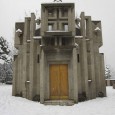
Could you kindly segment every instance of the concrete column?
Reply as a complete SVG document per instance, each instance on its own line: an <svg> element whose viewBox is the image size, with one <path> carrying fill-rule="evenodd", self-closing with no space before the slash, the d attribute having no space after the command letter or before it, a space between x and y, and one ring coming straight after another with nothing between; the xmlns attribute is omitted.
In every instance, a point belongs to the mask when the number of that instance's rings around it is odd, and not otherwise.
<svg viewBox="0 0 115 115"><path fill-rule="evenodd" d="M78 82L77 69L77 52L76 48L73 48L73 74L74 80L73 78L74 84L73 82L74 88L74 100L76 104L78 101Z"/></svg>
<svg viewBox="0 0 115 115"><path fill-rule="evenodd" d="M68 30L71 31L72 31L72 20L71 22L72 18L71 8L69 8L68 11Z"/></svg>
<svg viewBox="0 0 115 115"><path fill-rule="evenodd" d="M105 97L106 95L106 88L105 77L105 73L104 60L104 54L102 52L100 55L100 76L101 86L101 90L104 94Z"/></svg>
<svg viewBox="0 0 115 115"><path fill-rule="evenodd" d="M19 51L19 53L15 58L15 60L13 64L13 88L12 95L16 95L21 93L21 76L22 78L21 73L21 54ZM18 44L18 49L20 50L21 45L20 47Z"/></svg>
<svg viewBox="0 0 115 115"><path fill-rule="evenodd" d="M80 60L81 68L81 72L82 86L82 91L86 93L87 98L89 99L88 83L88 71L87 56L87 51L86 48L87 50L86 42L85 36L86 37L85 25L86 27L85 22L85 17L84 12L82 12L80 18L81 16L81 25L80 23L81 27L81 34L83 37L83 39L81 39L80 48L80 56L81 62Z"/></svg>
<svg viewBox="0 0 115 115"><path fill-rule="evenodd" d="M57 39L59 38L55 37L55 46L57 46Z"/></svg>
<svg viewBox="0 0 115 115"><path fill-rule="evenodd" d="M45 18L48 18L48 13L46 9L44 8L46 7L42 7L41 12L41 20L42 18L41 23L41 36L44 36L44 32L48 30L48 20Z"/></svg>
<svg viewBox="0 0 115 115"><path fill-rule="evenodd" d="M88 65L88 74L89 78L87 78L91 80L91 82L89 84L90 98L91 99L97 98L96 97L96 86L95 73L95 69L94 56L93 44L93 40L90 40L88 46L89 44L89 48L90 50L88 54L89 55L88 62L89 62Z"/></svg>
<svg viewBox="0 0 115 115"><path fill-rule="evenodd" d="M36 85L38 86L36 86L37 88L37 94L40 95L40 45L38 40L37 51L37 81L36 79L37 83ZM38 56L39 56L39 57L38 58ZM38 61L39 61L39 62L38 63Z"/></svg>
<svg viewBox="0 0 115 115"><path fill-rule="evenodd" d="M106 80L107 82L107 86L111 86L110 81L111 80Z"/></svg>
<svg viewBox="0 0 115 115"><path fill-rule="evenodd" d="M86 93L87 98L89 98L88 84L88 68L87 57L86 44L86 40L84 39L81 40L80 49L80 59L81 71L81 75L82 87L82 91Z"/></svg>
<svg viewBox="0 0 115 115"><path fill-rule="evenodd" d="M14 55L13 68L13 82L12 91L12 95L15 96L17 92L17 79L18 75L17 77L18 73L18 67L17 69L18 61L18 55ZM18 46L16 42L17 42L18 37L16 31L15 33L15 42L14 40L15 44L15 46L18 50ZM16 28L14 29L16 30Z"/></svg>
<svg viewBox="0 0 115 115"><path fill-rule="evenodd" d="M85 22L85 13L83 11L80 16L81 18L80 24L81 30L81 34L85 40L86 34L85 25L86 27Z"/></svg>
<svg viewBox="0 0 115 115"><path fill-rule="evenodd" d="M75 36L76 33L75 28L75 20L74 22L75 18L75 9L74 6L71 10L72 14L71 12L72 16L71 20L74 20L70 22L72 22L72 26L71 24L72 28L72 36Z"/></svg>
<svg viewBox="0 0 115 115"><path fill-rule="evenodd" d="M37 45L39 45L37 41L34 41L34 61L33 59L34 63L33 61L34 65L33 64L34 68L34 72L33 75L34 73L33 78L33 96L37 95L38 94L37 91L37 82L38 84L37 80L39 76L38 77L37 72L39 68L37 68L38 59L37 61L38 58Z"/></svg>
<svg viewBox="0 0 115 115"><path fill-rule="evenodd" d="M22 74L23 69L22 66L23 61L22 58L22 45L20 45L18 56L18 77L17 81L18 79L17 84L17 86L18 90L17 88L18 94L20 94L22 93L22 77L23 79Z"/></svg>
<svg viewBox="0 0 115 115"><path fill-rule="evenodd" d="M89 47L88 50L87 55L88 53L88 79L92 81L90 82L89 83L89 89L90 99L92 99L96 98L96 85L95 81L96 83L95 78L95 70L94 57L93 44L93 40L87 41L90 42L86 45Z"/></svg>
<svg viewBox="0 0 115 115"><path fill-rule="evenodd" d="M60 36L59 41L59 46L62 46L62 38Z"/></svg>
<svg viewBox="0 0 115 115"><path fill-rule="evenodd" d="M95 31L95 28L98 27L101 29L101 22L99 21L92 21L93 36L93 45L94 43L93 47L94 51L94 56L95 68L95 72L96 86L96 96L98 96L98 95L101 90L101 85L102 81L100 80L101 76L101 72L100 71L101 67L100 63L101 63L99 51L99 49L102 45L102 35L101 30L99 31Z"/></svg>
<svg viewBox="0 0 115 115"><path fill-rule="evenodd" d="M44 82L44 77L45 71L44 73L44 68L45 64L44 66L44 61L45 57L44 59L44 53L43 48L41 52L40 63L40 103L44 103L44 91L45 93L44 88L45 90L44 85L45 85Z"/></svg>
<svg viewBox="0 0 115 115"><path fill-rule="evenodd" d="M29 94L29 99L33 100L32 99L33 97L35 92L33 91L34 89L33 90L34 80L34 75L37 73L34 73L35 69L34 71L35 67L35 64L34 63L35 59L34 61L36 55L34 54L36 53L35 50L35 46L33 36L34 36L35 28L35 17L34 13L31 13L31 17L30 28L30 41L31 39L30 46L30 81Z"/></svg>
<svg viewBox="0 0 115 115"><path fill-rule="evenodd" d="M100 91L101 84L100 79L100 59L99 48L97 43L94 43L94 55L95 69L96 70L95 73L96 87L96 96L98 96L98 94Z"/></svg>
<svg viewBox="0 0 115 115"><path fill-rule="evenodd" d="M17 93L17 84L18 70L17 66L18 64L18 55L15 55L14 59L15 59L13 63L13 83L12 90L12 94L14 97Z"/></svg>
<svg viewBox="0 0 115 115"><path fill-rule="evenodd" d="M14 72L13 77L13 93L12 91L13 95L20 94L22 90L21 82L22 78L21 80L22 76L22 60L21 55L22 57L22 52L20 50L22 49L23 41L22 43L23 37L23 33L20 37L19 34L20 33L15 32L15 47L19 50L19 53L17 57L16 55L15 61L13 65ZM15 24L15 31L18 29L21 29L23 32L24 25L23 27L24 23L19 23L19 22Z"/></svg>
<svg viewBox="0 0 115 115"><path fill-rule="evenodd" d="M87 46L88 60L88 77L89 75L88 79L92 80L89 84L89 89L90 99L92 99L96 98L96 88L95 84L96 86L95 81L95 71L94 60L94 56L93 41L93 36L92 31L93 33L92 27L91 16L87 16L86 19L86 35L88 40L87 41Z"/></svg>
<svg viewBox="0 0 115 115"><path fill-rule="evenodd" d="M78 78L78 82L79 80L78 85L78 93L81 94L82 92L82 87L81 83L82 85L81 72L81 66L79 61L77 64L78 68L77 66L78 70L78 75L77 73Z"/></svg>
<svg viewBox="0 0 115 115"><path fill-rule="evenodd" d="M24 32L23 45L23 50L22 48L23 56L22 54L23 61L23 65L22 63L23 68L22 75L23 76L22 79L22 94L24 98L28 98L27 89L27 85L29 85L29 81L28 84L26 81L28 81L30 80L26 78L29 76L27 75L29 71L29 66L26 65L28 65L28 61L29 59L27 55L27 50L29 50L27 46L27 40L30 39L30 35L29 37L30 31L30 18L25 18Z"/></svg>

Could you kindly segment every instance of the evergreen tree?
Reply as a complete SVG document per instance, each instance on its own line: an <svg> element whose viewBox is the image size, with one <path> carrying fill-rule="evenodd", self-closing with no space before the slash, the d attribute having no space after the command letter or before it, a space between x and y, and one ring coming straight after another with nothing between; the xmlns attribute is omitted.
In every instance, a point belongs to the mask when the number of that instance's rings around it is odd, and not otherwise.
<svg viewBox="0 0 115 115"><path fill-rule="evenodd" d="M4 60L6 63L12 60L8 58L10 57L8 55L10 52L8 45L8 42L2 37L0 37L0 59Z"/></svg>
<svg viewBox="0 0 115 115"><path fill-rule="evenodd" d="M105 77L106 79L110 79L111 77L111 72L110 67L106 65L105 70Z"/></svg>
<svg viewBox="0 0 115 115"><path fill-rule="evenodd" d="M9 57L9 53L11 52L9 48L8 43L3 37L0 37L0 58L3 62L3 64L1 64L0 69L1 67L0 71L1 69L0 75L0 79L2 82L6 82L6 79L10 78L8 77L10 76L11 77L13 72L12 71L12 65L11 67L12 63L12 59L10 55Z"/></svg>

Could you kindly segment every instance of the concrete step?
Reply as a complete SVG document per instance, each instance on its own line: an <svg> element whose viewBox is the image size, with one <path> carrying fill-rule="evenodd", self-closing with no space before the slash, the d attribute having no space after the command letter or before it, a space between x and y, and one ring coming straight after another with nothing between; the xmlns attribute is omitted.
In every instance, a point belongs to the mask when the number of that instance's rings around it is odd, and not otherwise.
<svg viewBox="0 0 115 115"><path fill-rule="evenodd" d="M44 104L47 105L57 105L66 106L70 106L74 105L74 101L72 100L47 100L49 101L45 101Z"/></svg>

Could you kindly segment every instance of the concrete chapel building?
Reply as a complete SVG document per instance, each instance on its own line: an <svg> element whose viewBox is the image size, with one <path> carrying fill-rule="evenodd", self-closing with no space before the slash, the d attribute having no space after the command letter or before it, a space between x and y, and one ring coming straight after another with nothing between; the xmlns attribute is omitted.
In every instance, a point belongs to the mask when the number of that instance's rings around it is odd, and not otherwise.
<svg viewBox="0 0 115 115"><path fill-rule="evenodd" d="M42 3L41 6L41 19L36 19L35 14L31 12L31 17L26 17L24 22L16 22L15 27L16 32L15 33L15 47L19 50L17 55L14 56L14 62L13 91L12 93L15 97L16 95L21 96L30 100L37 98L40 103L49 104L49 103L53 104L53 102L58 103L61 99L62 104L76 103L80 101L84 98L87 100L93 99L100 96L106 96L106 90L104 74L104 54L99 52L99 48L103 45L102 38L102 32L101 21L92 21L91 16L85 16L85 12L82 12L79 19L75 17L75 3Z"/></svg>

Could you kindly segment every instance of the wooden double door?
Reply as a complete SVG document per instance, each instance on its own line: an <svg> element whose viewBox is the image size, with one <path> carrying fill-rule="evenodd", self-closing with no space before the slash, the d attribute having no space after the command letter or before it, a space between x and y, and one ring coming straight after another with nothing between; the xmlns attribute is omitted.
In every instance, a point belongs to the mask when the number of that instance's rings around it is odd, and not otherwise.
<svg viewBox="0 0 115 115"><path fill-rule="evenodd" d="M51 64L49 67L50 82L50 99L55 100L59 100L68 99L68 65L66 64Z"/></svg>

